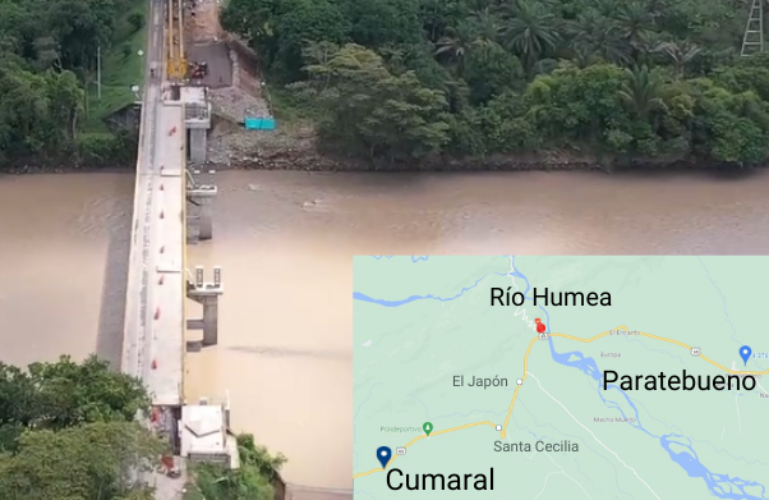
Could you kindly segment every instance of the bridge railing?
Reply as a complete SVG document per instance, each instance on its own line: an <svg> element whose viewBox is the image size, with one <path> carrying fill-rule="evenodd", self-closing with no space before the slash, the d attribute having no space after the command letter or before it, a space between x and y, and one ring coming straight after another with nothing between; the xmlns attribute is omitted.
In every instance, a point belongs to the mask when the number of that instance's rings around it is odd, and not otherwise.
<svg viewBox="0 0 769 500"><path fill-rule="evenodd" d="M141 290L141 284L137 282L136 267L132 265L137 256L141 254L143 241L138 241L138 233L140 225L139 216L143 213L142 198L137 194L141 192L142 177L141 173L145 163L148 159L144 157L147 129L147 123L150 110L150 99L147 84L142 89L142 103L139 120L139 130L133 208L133 219L127 281L127 290ZM129 292L126 297L124 320L123 345L120 369L128 374L141 377L143 364L141 345L143 338L132 338L131 333L137 331L136 321L142 322L140 315L141 307L141 297Z"/></svg>

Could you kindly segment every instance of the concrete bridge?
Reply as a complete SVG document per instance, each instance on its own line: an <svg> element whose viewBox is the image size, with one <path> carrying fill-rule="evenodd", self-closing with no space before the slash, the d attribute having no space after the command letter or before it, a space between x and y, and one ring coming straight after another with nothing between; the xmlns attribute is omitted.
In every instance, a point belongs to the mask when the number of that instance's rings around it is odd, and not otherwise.
<svg viewBox="0 0 769 500"><path fill-rule="evenodd" d="M196 268L194 274L187 269L186 250L189 228L196 230L195 238L204 240L212 237L211 202L216 193L216 186L200 186L187 168L188 136L196 137L195 131L201 132L204 140L206 129L210 125L204 88L186 88L177 81L170 81L165 70L165 26L174 5L182 6L173 0L151 0L145 74L136 177L122 364L123 371L142 378L148 387L156 405L177 406L183 403L183 365L186 346L185 333L188 326L185 303L188 297L204 305L203 319L189 321L189 327L204 329L203 346L217 343L216 305L218 296L223 292L220 268L214 268L211 282L206 282L203 268ZM195 208L195 214L188 213L188 204Z"/></svg>
<svg viewBox="0 0 769 500"><path fill-rule="evenodd" d="M184 396L184 364L187 342L185 336L187 329L203 329L203 346L217 344L217 299L222 293L221 270L214 267L207 282L202 267L188 272L186 254L189 227L197 239L210 239L212 235L210 203L217 192L215 186L200 186L187 168L188 144L195 146L200 155L200 136L205 140L210 108L205 101L205 88L184 88L177 68L170 68L169 62L183 62L181 0L150 0L146 60L135 189L121 370L143 380L152 398L153 410L147 425L169 440L175 455L164 458L165 472L141 478L158 488L158 499L181 499L185 460L215 460L237 466L237 449L228 431L228 408L204 403L187 405ZM186 303L188 298L203 304L203 318L188 319ZM205 141L201 150L205 154Z"/></svg>
<svg viewBox="0 0 769 500"><path fill-rule="evenodd" d="M153 410L146 424L159 435L167 438L173 449L173 456L164 457L164 471L142 474L139 479L155 487L157 500L181 500L186 482L186 462L191 461L214 461L238 468L239 459L234 438L229 431L229 404L217 405L202 401L188 404L184 395L185 356L189 343L186 337L187 330L203 330L202 340L196 348L214 345L218 342L217 308L219 296L223 293L221 268L188 270L186 247L189 241L212 239L211 204L217 193L216 186L198 183L197 174L188 169L188 161L201 162L205 161L207 130L210 126L210 106L205 88L186 85L186 65L184 53L182 0L149 0L148 33L135 190L121 370L143 380L152 398ZM309 487L285 483L278 475L273 481L275 500L350 500L352 491ZM187 308L189 299L202 305L202 318L190 318Z"/></svg>

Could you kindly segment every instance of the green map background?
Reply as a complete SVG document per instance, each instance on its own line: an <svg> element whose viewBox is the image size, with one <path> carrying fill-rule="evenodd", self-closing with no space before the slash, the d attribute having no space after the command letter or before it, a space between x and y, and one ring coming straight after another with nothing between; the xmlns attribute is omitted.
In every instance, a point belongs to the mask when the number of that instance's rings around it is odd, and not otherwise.
<svg viewBox="0 0 769 500"><path fill-rule="evenodd" d="M485 420L503 424L530 340L536 336L532 324L515 315L517 307L490 306L490 287L511 287L511 257L440 257L419 258L407 257L356 257L354 261L354 292L379 300L397 301L416 296L426 297L392 308L361 300L354 300L354 477L355 497L381 500L401 497L440 498L554 498L711 498L714 490L722 498L769 498L769 398L760 398L761 388L742 395L712 391L628 391L645 431L626 423L595 423L594 417L622 417L618 407L631 417L636 413L618 391L599 391L595 381L580 370L554 362L547 341L536 342L528 359L529 374L516 399L506 442L571 441L580 444L578 453L504 453L492 451L500 433L484 425L419 440L391 465L407 473L481 473L495 467L494 492L393 491L386 487L384 472L365 473L380 468L375 456L376 447L386 445L394 450L420 434L384 432L381 426L415 426L431 420L436 431ZM740 345L749 344L756 355L769 352L769 329L766 325L768 257L515 257L515 266L537 290L611 292L612 307L548 307L549 331L587 338L622 325L699 347L705 355L728 368L762 371L769 368L769 359L750 359L746 369L738 355ZM589 344L553 337L556 352L579 351L596 362L600 370L613 369L622 374L669 374L716 375L725 373L678 346L642 337L608 336ZM662 446L659 437L673 434L686 436L702 467L691 477ZM510 386L486 388L452 387L452 376L506 377ZM719 473L756 483L741 490L719 479ZM530 319L548 317L528 301L522 308ZM622 354L617 360L600 356L608 351ZM524 280L514 279L521 292L527 288ZM769 379L756 379L769 390ZM676 445L672 451L691 453Z"/></svg>

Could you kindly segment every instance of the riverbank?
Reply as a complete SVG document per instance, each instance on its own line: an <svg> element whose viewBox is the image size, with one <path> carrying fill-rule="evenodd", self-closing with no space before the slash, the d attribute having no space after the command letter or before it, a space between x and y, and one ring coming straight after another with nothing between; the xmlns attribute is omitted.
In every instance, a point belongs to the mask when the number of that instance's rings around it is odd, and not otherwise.
<svg viewBox="0 0 769 500"><path fill-rule="evenodd" d="M197 168L220 170L270 170L325 172L406 172L410 173L429 172L514 172L537 171L553 172L562 171L597 171L610 174L626 171L641 172L645 171L654 172L740 171L745 172L764 169L767 165L755 166L745 166L688 160L662 162L644 161L615 162L586 157L579 158L557 153L491 157L482 159L472 158L465 159L438 157L411 163L400 162L370 161L352 158L340 158L313 152L288 150L252 156L235 156L220 162L209 161ZM10 175L121 172L135 169L135 161L117 165L114 161L106 160L104 166L96 164L82 165L60 162L49 162L45 164L13 166L0 168L0 174Z"/></svg>
<svg viewBox="0 0 769 500"><path fill-rule="evenodd" d="M314 152L289 150L275 151L261 155L233 157L224 162L208 162L205 166L218 169L255 170L292 170L328 172L454 172L555 171L600 171L608 173L623 171L677 171L716 170L751 170L764 167L764 165L751 167L690 159L672 160L667 161L601 159L586 156L582 157L559 152L524 155L501 155L484 158L456 158L440 156L425 159L418 162L394 162L335 157Z"/></svg>

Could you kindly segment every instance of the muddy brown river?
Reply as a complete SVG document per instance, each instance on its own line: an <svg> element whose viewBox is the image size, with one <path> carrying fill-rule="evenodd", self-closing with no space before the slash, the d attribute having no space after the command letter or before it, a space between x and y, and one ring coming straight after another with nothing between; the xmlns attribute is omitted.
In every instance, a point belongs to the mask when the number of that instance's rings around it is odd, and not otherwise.
<svg viewBox="0 0 769 500"><path fill-rule="evenodd" d="M190 247L189 265L221 265L225 292L220 301L219 346L189 355L185 392L191 401L203 396L217 401L229 394L233 408L232 423L235 430L252 432L260 443L289 457L283 473L288 481L319 487L351 488L352 462L352 255L370 254L769 254L769 170L736 179L707 174L660 175L579 173L411 174L348 174L316 175L292 172L222 172L216 175L221 195L215 200L214 240ZM112 361L119 359L134 177L129 173L91 173L62 175L0 176L0 361L24 365L36 360L52 360L64 352L80 359L93 351Z"/></svg>

